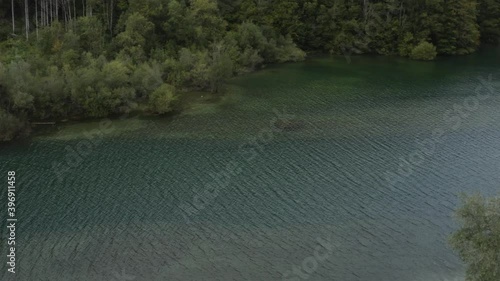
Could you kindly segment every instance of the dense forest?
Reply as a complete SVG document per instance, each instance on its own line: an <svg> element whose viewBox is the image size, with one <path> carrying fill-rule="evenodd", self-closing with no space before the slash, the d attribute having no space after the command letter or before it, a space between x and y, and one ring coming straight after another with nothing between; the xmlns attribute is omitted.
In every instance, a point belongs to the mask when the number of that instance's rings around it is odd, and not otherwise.
<svg viewBox="0 0 500 281"><path fill-rule="evenodd" d="M348 56L365 53L402 56L423 60L432 60L437 55L464 55L475 51L481 43L498 44L500 40L500 0L294 0L157 0L139 1L117 0L5 0L0 3L0 140L9 140L25 132L30 120L56 120L72 117L103 117L128 111L141 110L163 115L175 109L177 100L186 92L196 90L218 92L226 79L238 74L254 70L266 64L303 60L308 52L330 53Z"/></svg>

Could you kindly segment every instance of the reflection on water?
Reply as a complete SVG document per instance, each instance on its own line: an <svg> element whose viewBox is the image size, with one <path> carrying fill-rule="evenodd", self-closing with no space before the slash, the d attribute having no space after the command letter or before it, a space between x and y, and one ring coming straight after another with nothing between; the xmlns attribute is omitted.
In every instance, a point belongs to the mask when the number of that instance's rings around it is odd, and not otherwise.
<svg viewBox="0 0 500 281"><path fill-rule="evenodd" d="M228 95L217 103L198 104L172 119L132 119L111 121L111 130L87 136L99 128L99 121L62 127L57 133L37 137L30 143L0 147L1 171L16 170L18 175L19 249L18 280L371 280L454 280L463 276L463 266L447 245L447 237L456 226L452 218L459 192L482 192L490 196L498 191L500 177L500 112L498 55L494 52L427 63L376 57L355 57L351 65L341 59L321 58L301 63L270 67L263 71L234 79L230 82ZM487 78L490 73L496 92L462 114L453 111L472 95L479 84L478 76ZM199 209L199 195L229 163L237 164L239 172L224 179L227 185ZM419 148L418 141L432 138L434 129L443 130L442 140L408 172L405 162ZM293 115L293 120L264 141L261 132L269 127L277 112ZM386 176L388 172L397 174L401 180L392 186ZM242 146L253 148L252 158L242 152ZM2 281L9 278L2 263ZM186 215L185 208L196 208L196 212Z"/></svg>

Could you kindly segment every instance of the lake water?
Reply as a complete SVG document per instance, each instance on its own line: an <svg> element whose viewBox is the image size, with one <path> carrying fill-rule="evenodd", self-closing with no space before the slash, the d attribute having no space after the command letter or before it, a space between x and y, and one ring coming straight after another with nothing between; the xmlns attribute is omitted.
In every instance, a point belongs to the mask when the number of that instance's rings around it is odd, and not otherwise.
<svg viewBox="0 0 500 281"><path fill-rule="evenodd" d="M117 280L257 280L428 281L463 280L464 266L447 244L448 235L458 226L453 216L461 192L498 195L500 180L500 51L489 50L468 57L443 58L435 62L419 62L387 57L354 57L350 64L343 57L312 58L304 62L269 67L262 71L238 77L229 82L226 96L216 102L198 102L179 115L169 118L125 118L108 121L87 122L60 127L57 132L38 136L31 140L0 146L0 171L14 170L17 174L17 278L6 272L6 243L3 238L0 280ZM6 204L6 179L1 190L2 205ZM1 217L2 238L7 237L6 221Z"/></svg>

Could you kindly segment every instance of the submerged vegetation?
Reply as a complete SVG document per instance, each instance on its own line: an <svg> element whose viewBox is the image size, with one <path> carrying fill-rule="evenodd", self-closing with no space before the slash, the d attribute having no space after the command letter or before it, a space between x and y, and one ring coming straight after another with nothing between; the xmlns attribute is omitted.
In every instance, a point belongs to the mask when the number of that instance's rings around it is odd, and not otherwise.
<svg viewBox="0 0 500 281"><path fill-rule="evenodd" d="M304 60L307 50L347 55L368 53L405 56L421 60L431 60L437 55L460 55L475 52L481 42L498 44L500 36L500 2L490 0L373 1L321 0L159 0L139 1L117 0L46 0L30 1L12 0L0 2L0 140L8 140L23 132L28 120L56 120L74 116L87 117L101 117L135 110L140 107L157 114L165 114L175 109L175 102L184 92L198 90L217 92L228 78L241 73L252 71L266 64Z"/></svg>

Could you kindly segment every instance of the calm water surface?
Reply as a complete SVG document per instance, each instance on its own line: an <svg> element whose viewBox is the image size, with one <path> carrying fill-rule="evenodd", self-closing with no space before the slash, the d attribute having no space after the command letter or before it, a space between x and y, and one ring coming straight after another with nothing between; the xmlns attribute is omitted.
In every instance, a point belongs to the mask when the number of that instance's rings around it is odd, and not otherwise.
<svg viewBox="0 0 500 281"><path fill-rule="evenodd" d="M460 192L498 194L500 181L500 52L491 50L479 54L424 63L384 57L355 57L350 65L342 58L318 58L299 63L276 66L231 80L228 86L228 94L219 102L199 102L182 114L169 119L128 118L114 121L90 144L88 136L100 128L98 121L60 127L57 133L40 136L30 141L0 147L0 171L15 170L17 174L18 226L18 272L15 279L5 272L6 243L2 242L1 280L267 280L424 281L462 280L464 267L447 244L447 237L457 227L453 214ZM219 192L195 212L186 214L182 206L200 206L200 197L228 165L236 166L236 172L214 185ZM278 131L268 133L277 111L290 121L277 121ZM474 92L481 84L479 77L491 87L489 92L482 87L479 99ZM2 237L6 235L5 219L1 219ZM0 194L5 204L7 182ZM424 155L420 141L428 142ZM322 259L313 258L319 248ZM75 158L75 149L85 154ZM442 132L438 143L435 132Z"/></svg>

